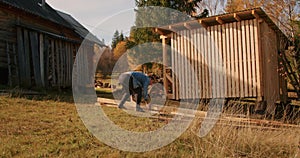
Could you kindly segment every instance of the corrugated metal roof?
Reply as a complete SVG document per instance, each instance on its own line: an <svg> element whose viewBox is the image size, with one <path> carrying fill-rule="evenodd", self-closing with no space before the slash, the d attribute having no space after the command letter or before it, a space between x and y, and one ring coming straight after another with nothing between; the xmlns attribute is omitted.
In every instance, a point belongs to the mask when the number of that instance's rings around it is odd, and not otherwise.
<svg viewBox="0 0 300 158"><path fill-rule="evenodd" d="M49 6L46 2L44 7L42 7L42 0L0 0L0 3L3 3L16 8L24 11L35 15L41 17L45 19L53 22L66 27L72 28L70 24L66 23L66 21L50 6Z"/></svg>
<svg viewBox="0 0 300 158"><path fill-rule="evenodd" d="M73 28L78 35L79 35L84 39L86 39L94 42L100 45L100 46L104 46L106 45L95 36L92 34L83 26L75 19L70 15L62 12L61 11L57 11L57 13L67 21Z"/></svg>

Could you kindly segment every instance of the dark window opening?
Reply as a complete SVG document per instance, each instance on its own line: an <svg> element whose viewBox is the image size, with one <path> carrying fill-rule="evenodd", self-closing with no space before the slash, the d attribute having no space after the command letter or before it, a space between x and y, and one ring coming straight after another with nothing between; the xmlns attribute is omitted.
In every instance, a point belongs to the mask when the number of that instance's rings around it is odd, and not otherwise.
<svg viewBox="0 0 300 158"><path fill-rule="evenodd" d="M0 84L5 85L9 84L8 83L8 69L6 68L0 67L0 76L1 76L0 80Z"/></svg>

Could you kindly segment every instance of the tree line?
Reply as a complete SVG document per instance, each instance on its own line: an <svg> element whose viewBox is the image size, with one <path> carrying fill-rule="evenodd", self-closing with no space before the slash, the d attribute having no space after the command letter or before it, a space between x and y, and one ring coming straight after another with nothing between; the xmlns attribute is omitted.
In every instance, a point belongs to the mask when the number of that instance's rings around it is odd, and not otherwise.
<svg viewBox="0 0 300 158"><path fill-rule="evenodd" d="M300 14L300 0L223 0L154 0L135 0L136 8L136 14L135 25L131 28L129 37L125 37L123 33L118 30L115 31L112 41L110 53L106 53L110 60L106 57L105 63L111 61L107 64L101 63L103 60L99 62L99 68L108 70L108 72L112 70L114 63L127 51L139 45L149 42L160 42L159 34L155 33L152 28L141 28L137 26L146 26L150 23L154 23L158 21L164 21L164 18L171 18L169 17L165 17L154 12L153 15L149 14L146 15L139 11L144 8L142 7L153 6L165 7L177 10L188 15L188 16L193 17L200 14L205 9L209 11L209 16L218 14L234 12L247 9L259 7L263 8L270 17L275 23L287 36L292 41L290 45L293 50L292 57L295 69L299 77L300 71ZM130 65L130 58L129 60L128 59Z"/></svg>

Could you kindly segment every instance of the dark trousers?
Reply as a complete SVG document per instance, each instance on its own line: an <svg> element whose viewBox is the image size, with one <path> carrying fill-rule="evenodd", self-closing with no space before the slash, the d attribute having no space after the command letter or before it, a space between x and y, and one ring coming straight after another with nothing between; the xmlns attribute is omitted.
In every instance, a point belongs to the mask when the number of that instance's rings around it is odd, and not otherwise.
<svg viewBox="0 0 300 158"><path fill-rule="evenodd" d="M133 79L134 78L130 77L129 82L129 89L130 95L135 95L136 100L137 98L136 102L139 106L140 105L142 98L142 88L140 87L134 89L133 84Z"/></svg>
<svg viewBox="0 0 300 158"><path fill-rule="evenodd" d="M131 76L129 80L129 85L123 84L122 88L123 93L124 93L120 103L119 106L123 106L126 100L129 99L130 95L135 95L137 100L136 101L137 106L140 105L142 98L142 88L140 87L134 89L133 86L133 79Z"/></svg>

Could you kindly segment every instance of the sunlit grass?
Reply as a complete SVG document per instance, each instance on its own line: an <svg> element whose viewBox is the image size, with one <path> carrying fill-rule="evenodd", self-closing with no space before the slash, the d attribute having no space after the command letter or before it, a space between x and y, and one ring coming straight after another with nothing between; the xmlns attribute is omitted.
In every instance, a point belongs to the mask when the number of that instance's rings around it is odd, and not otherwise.
<svg viewBox="0 0 300 158"><path fill-rule="evenodd" d="M71 97L61 96L53 96L33 97L29 99L23 98L14 98L6 96L0 96L0 157L98 157L197 157L295 157L299 156L299 138L300 128L296 126L279 126L253 125L244 121L225 119L220 120L211 132L205 137L201 138L196 135L201 125L203 119L200 115L196 117L188 130L179 138L169 145L157 150L143 153L138 153L124 152L110 147L102 143L98 140L87 130L77 114L76 108ZM104 106L103 109L109 118L122 128L133 131L152 131L163 126L167 121L163 119L155 118L141 118L130 115L114 107L108 107Z"/></svg>

